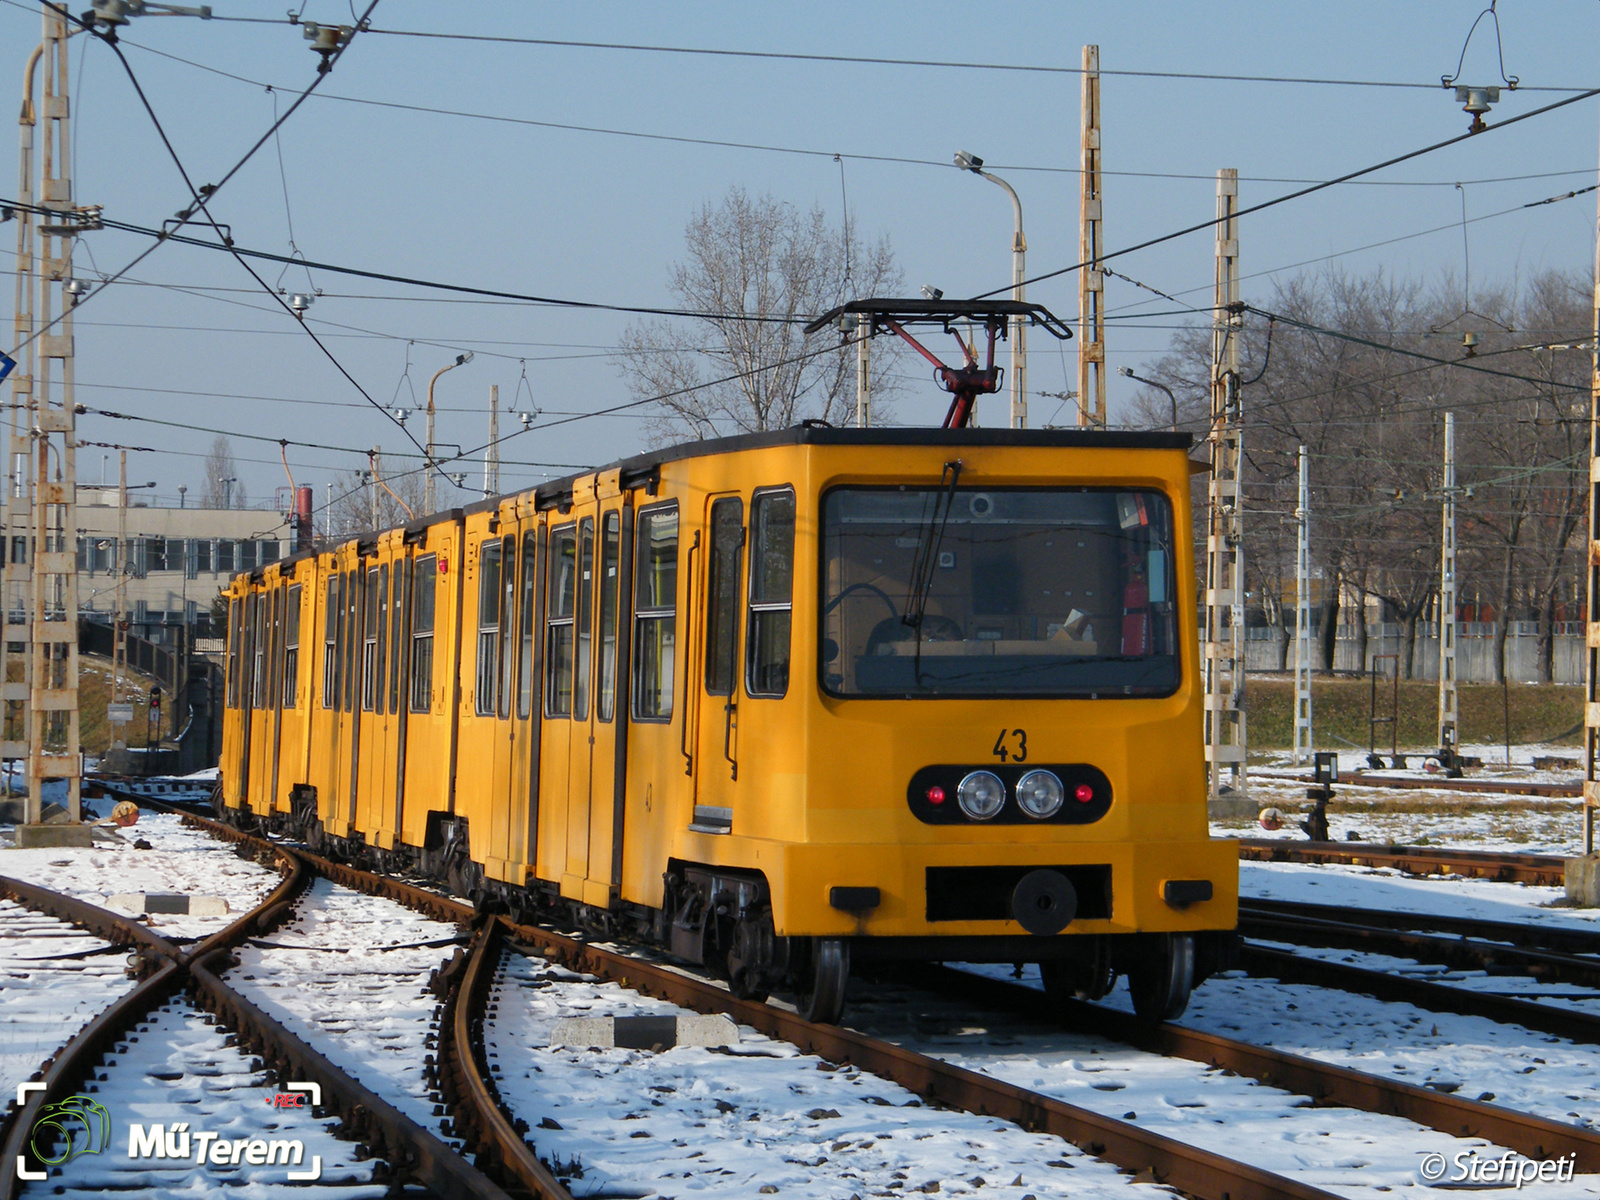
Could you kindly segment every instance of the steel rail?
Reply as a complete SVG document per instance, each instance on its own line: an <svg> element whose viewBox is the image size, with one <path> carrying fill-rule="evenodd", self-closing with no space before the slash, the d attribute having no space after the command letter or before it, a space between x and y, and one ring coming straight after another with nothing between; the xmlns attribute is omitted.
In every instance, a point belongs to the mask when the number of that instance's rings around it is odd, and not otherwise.
<svg viewBox="0 0 1600 1200"><path fill-rule="evenodd" d="M1522 782L1501 782L1485 779L1432 779L1384 775L1366 772L1356 772L1341 778L1340 786L1392 789L1449 791L1482 794L1515 795L1548 798L1576 798L1582 795L1580 784ZM1315 778L1305 775L1278 775L1252 772L1257 778L1269 782L1297 785L1316 786Z"/></svg>
<svg viewBox="0 0 1600 1200"><path fill-rule="evenodd" d="M1564 883L1564 860L1558 857L1445 848L1252 838L1239 838L1240 859L1273 862L1339 863L1392 868L1413 875L1456 874L1509 882L1561 887Z"/></svg>
<svg viewBox="0 0 1600 1200"><path fill-rule="evenodd" d="M1134 1172L1149 1171L1155 1180L1201 1200L1333 1200L1333 1193L1032 1091L851 1030L805 1021L795 1013L765 1003L736 999L724 988L704 979L599 948L537 927L515 924L499 916L516 949L539 956L572 970L700 1012L722 1013L762 1033L833 1062L848 1063L892 1081L923 1098L970 1112L1005 1119L1028 1131L1050 1133L1113 1165ZM371 894L383 895L443 920L459 920L473 912L467 904L406 882L340 865L297 848L294 852L332 880ZM184 821L237 841L261 840L207 818L184 814Z"/></svg>
<svg viewBox="0 0 1600 1200"><path fill-rule="evenodd" d="M509 1119L500 1100L499 1092L488 1072L481 1031L496 962L501 958L502 926L498 919L484 922L476 932L462 970L453 974L441 1020L435 1074L447 1097L457 1103L456 1134L479 1149L478 1163L509 1178L539 1200L572 1200L570 1192L539 1159L524 1137L528 1127L526 1121Z"/></svg>
<svg viewBox="0 0 1600 1200"><path fill-rule="evenodd" d="M1338 962L1302 956L1245 942L1241 947L1239 965L1251 975L1369 995L1384 1001L1408 1003L1423 1009L1484 1018L1497 1023L1515 1025L1578 1042L1600 1044L1600 1015L1579 1010L1438 983Z"/></svg>
<svg viewBox="0 0 1600 1200"><path fill-rule="evenodd" d="M1259 898L1241 901L1240 909L1267 914L1311 917L1329 921L1349 921L1361 926L1455 934L1513 945L1577 955L1600 955L1600 922L1588 930L1550 923L1518 922L1461 917L1438 913L1419 913L1388 909L1381 910Z"/></svg>
<svg viewBox="0 0 1600 1200"><path fill-rule="evenodd" d="M0 1160L0 1200L13 1200L19 1181L12 1165L27 1151L30 1132L41 1108L70 1094L69 1089L93 1073L94 1062L152 1010L187 985L201 1006L216 1014L279 1073L279 1078L316 1081L323 1090L323 1107L342 1117L344 1128L378 1146L397 1176L413 1178L443 1197L508 1200L507 1193L437 1138L386 1103L223 982L213 969L250 934L268 932L292 915L292 901L308 880L307 865L291 852L262 839L249 839L258 853L272 856L285 876L255 908L193 947L181 949L133 920L35 885L0 877L0 891L22 903L138 946L142 960L161 965L136 988L118 999L58 1051L44 1073L45 1091L34 1091L20 1109L14 1106L3 1129L4 1160Z"/></svg>
<svg viewBox="0 0 1600 1200"><path fill-rule="evenodd" d="M1242 935L1268 941L1378 953L1444 965L1453 969L1482 969L1496 974L1516 973L1547 981L1600 989L1600 959L1540 949L1498 944L1463 934L1455 936L1364 924L1352 914L1349 920L1275 911L1261 911L1241 904L1238 928Z"/></svg>
<svg viewBox="0 0 1600 1200"><path fill-rule="evenodd" d="M1320 1105L1338 1106L1407 1119L1455 1137L1479 1137L1533 1159L1577 1155L1581 1172L1600 1170L1600 1133L1504 1108L1171 1023L1151 1027L1128 1013L1076 1000L1058 1001L1035 987L942 967L905 970L902 976L944 996L956 995L972 1002L1079 1033L1095 1034L1148 1052L1187 1059L1251 1078L1265 1085L1307 1096Z"/></svg>

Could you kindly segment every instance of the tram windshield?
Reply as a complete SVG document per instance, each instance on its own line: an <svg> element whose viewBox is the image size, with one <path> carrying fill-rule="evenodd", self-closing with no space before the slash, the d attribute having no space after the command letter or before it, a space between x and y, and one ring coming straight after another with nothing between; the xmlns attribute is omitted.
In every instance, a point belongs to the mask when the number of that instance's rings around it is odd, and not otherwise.
<svg viewBox="0 0 1600 1200"><path fill-rule="evenodd" d="M932 489L838 488L824 496L823 526L821 679L826 692L843 697L1034 696L1101 697L1169 695L1179 682L1171 504L1159 491L1080 488L983 489L948 486Z"/></svg>

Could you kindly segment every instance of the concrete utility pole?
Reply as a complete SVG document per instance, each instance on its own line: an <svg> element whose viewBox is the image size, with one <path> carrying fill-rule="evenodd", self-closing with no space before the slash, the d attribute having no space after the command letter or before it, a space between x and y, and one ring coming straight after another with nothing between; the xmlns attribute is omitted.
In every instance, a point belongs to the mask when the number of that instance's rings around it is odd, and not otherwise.
<svg viewBox="0 0 1600 1200"><path fill-rule="evenodd" d="M1442 767L1459 774L1459 761L1456 624L1457 602L1456 539L1456 478L1454 448L1454 414L1446 411L1444 418L1441 571L1439 607L1439 757Z"/></svg>
<svg viewBox="0 0 1600 1200"><path fill-rule="evenodd" d="M1310 527L1309 486L1309 458L1305 445L1298 448L1298 493L1296 513L1297 544L1295 651L1295 718L1293 763L1297 765L1311 760L1314 749L1311 684L1312 645L1310 611L1309 531Z"/></svg>
<svg viewBox="0 0 1600 1200"><path fill-rule="evenodd" d="M1245 583L1242 529L1242 428L1240 394L1239 345L1242 324L1239 297L1237 169L1225 169L1218 172L1216 263L1213 336L1213 369L1210 435L1211 455L1205 601L1204 660L1206 752L1210 770L1210 796L1215 799L1224 790L1223 773L1226 767L1232 790L1243 796L1247 790L1244 645Z"/></svg>
<svg viewBox="0 0 1600 1200"><path fill-rule="evenodd" d="M1078 371L1079 425L1104 428L1107 422L1103 301L1104 275L1098 264L1103 245L1101 224L1102 210L1099 48L1095 45L1085 45L1082 54L1082 131L1080 185L1080 261L1088 264L1079 273L1079 340Z"/></svg>
<svg viewBox="0 0 1600 1200"><path fill-rule="evenodd" d="M1600 573L1592 568L1585 571L1586 589L1585 754L1585 781L1583 787L1583 845L1585 856L1596 852L1596 813L1600 806ZM1600 206L1597 206L1595 253L1595 289L1591 327L1591 391L1590 432L1591 436L1588 564L1600 563Z"/></svg>
<svg viewBox="0 0 1600 1200"><path fill-rule="evenodd" d="M113 705L118 706L117 715L121 715L119 707L127 703L127 587L128 565L126 560L128 491L126 450L119 450L118 514L116 547L110 559L118 575L115 589ZM108 713L113 730L113 745L119 748L125 745L125 737L121 726L127 723Z"/></svg>
<svg viewBox="0 0 1600 1200"><path fill-rule="evenodd" d="M76 560L76 447L72 307L86 290L71 277L76 236L98 226L98 208L76 208L72 198L68 44L69 30L64 14L47 7L43 14L43 40L27 64L21 120L20 197L49 213L33 219L19 213L16 336L24 354L15 381L10 455L13 463L25 462L24 487L6 515L10 537L26 531L28 598L26 639L27 646L25 739L28 764L27 824L36 826L41 819L45 781L65 781L69 820L79 822L82 763L79 714L78 587ZM33 107L34 78L41 62L44 66L40 108ZM17 694L8 678L4 685L8 709ZM30 512L26 527L19 519L25 495ZM21 746L8 740L3 752L12 756ZM34 144L41 119L43 136Z"/></svg>
<svg viewBox="0 0 1600 1200"><path fill-rule="evenodd" d="M381 447L375 446L370 454L369 469L369 509L370 529L374 531L381 529L378 490L381 468ZM431 512L431 497L429 503ZM431 471L429 477L431 485Z"/></svg>
<svg viewBox="0 0 1600 1200"><path fill-rule="evenodd" d="M856 384L857 399L856 406L856 424L858 428L866 428L871 426L870 385L870 350L871 338L862 331L859 319L849 332L857 339Z"/></svg>
<svg viewBox="0 0 1600 1200"><path fill-rule="evenodd" d="M483 491L485 498L499 494L498 406L498 385L490 385L490 411L488 444L485 450Z"/></svg>

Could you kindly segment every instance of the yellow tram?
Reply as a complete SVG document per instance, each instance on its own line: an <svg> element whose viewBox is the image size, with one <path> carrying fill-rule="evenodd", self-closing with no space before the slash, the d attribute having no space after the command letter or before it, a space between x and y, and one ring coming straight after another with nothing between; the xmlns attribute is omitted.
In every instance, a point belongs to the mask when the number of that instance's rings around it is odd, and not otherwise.
<svg viewBox="0 0 1600 1200"><path fill-rule="evenodd" d="M435 877L482 903L653 942L725 973L742 996L793 988L807 1016L837 1018L851 963L896 959L1038 962L1050 991L1098 998L1124 973L1143 1016L1173 1016L1230 947L1238 897L1235 847L1208 838L1186 436L1153 432L802 428L691 444L297 555L231 583L221 804L228 819L292 831L328 853Z"/></svg>

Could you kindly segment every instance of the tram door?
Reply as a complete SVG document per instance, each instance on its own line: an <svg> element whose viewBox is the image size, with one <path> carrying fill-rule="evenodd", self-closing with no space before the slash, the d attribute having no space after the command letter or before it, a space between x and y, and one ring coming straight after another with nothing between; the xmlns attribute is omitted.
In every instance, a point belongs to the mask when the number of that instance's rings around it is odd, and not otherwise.
<svg viewBox="0 0 1600 1200"><path fill-rule="evenodd" d="M409 572L411 550L400 531L385 534L376 571L376 623L365 630L364 655L370 645L376 665L368 664L375 676L371 697L363 693L360 802L358 809L359 824L380 848L391 849L395 841L402 780L401 754L404 743L407 692L405 687ZM367 574L369 586L375 582L371 566ZM369 597L367 603L369 614L375 600Z"/></svg>
<svg viewBox="0 0 1600 1200"><path fill-rule="evenodd" d="M367 562L352 552L340 555L339 566L342 582L342 600L339 621L336 670L339 708L337 723L338 734L333 740L332 785L328 804L322 807L325 828L333 836L348 836L353 827L355 793L358 781L358 762L361 690L359 673L363 640L364 588Z"/></svg>
<svg viewBox="0 0 1600 1200"><path fill-rule="evenodd" d="M584 903L606 908L615 897L614 889L618 883L615 839L621 835L616 826L617 746L626 714L619 716L619 667L622 638L621 601L623 596L625 552L621 509L614 504L599 511L592 562L593 569L592 686L592 701L587 733L589 792L585 845L586 877L583 889Z"/></svg>
<svg viewBox="0 0 1600 1200"><path fill-rule="evenodd" d="M493 693L493 723L489 761L480 765L490 778L489 826L486 864L492 877L523 882L515 866L521 861L520 840L512 837L515 819L514 753L518 724L511 720L518 685L520 609L533 601L520 585L525 573L530 570L534 547L525 542L509 512L502 510L502 527L508 531L500 538L500 561L496 619L493 623L494 648L480 650L480 663L487 659L494 669L496 679L483 682Z"/></svg>
<svg viewBox="0 0 1600 1200"><path fill-rule="evenodd" d="M696 599L690 619L698 624L688 650L690 678L700 685L691 689L694 710L689 716L693 732L690 766L694 782L694 804L690 828L697 832L725 834L731 832L737 791L738 710L741 672L740 640L741 590L745 541L743 499L737 495L720 495L708 499L705 565L689 582Z"/></svg>

